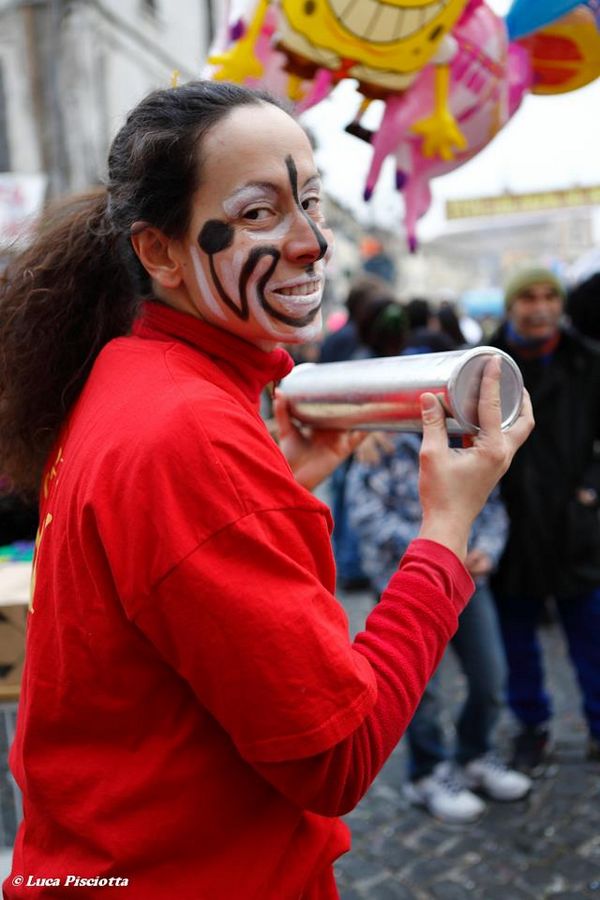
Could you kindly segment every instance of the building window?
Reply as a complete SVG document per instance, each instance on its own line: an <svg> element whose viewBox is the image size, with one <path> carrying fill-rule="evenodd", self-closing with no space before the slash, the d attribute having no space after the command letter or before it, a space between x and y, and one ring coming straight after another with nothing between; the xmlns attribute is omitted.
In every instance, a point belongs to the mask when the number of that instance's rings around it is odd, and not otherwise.
<svg viewBox="0 0 600 900"><path fill-rule="evenodd" d="M2 65L0 63L0 172L5 172L10 171L10 159L8 139L8 127L6 101L4 86L4 81Z"/></svg>

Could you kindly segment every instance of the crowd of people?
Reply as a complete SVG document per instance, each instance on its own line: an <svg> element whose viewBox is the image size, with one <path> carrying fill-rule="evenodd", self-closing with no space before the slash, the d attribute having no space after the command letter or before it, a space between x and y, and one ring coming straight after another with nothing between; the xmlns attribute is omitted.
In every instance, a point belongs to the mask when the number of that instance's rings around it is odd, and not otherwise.
<svg viewBox="0 0 600 900"><path fill-rule="evenodd" d="M581 709L588 727L587 758L599 760L600 659L596 650L600 636L600 352L595 326L600 306L597 275L568 292L552 270L531 267L516 273L505 286L505 317L483 343L500 348L516 359L531 397L537 426L473 525L466 563L476 583L476 593L462 614L452 644L466 679L466 696L455 725L455 747L445 747L439 707L439 674L433 677L407 730L408 780L405 795L444 821L467 822L477 819L486 807L472 789L493 799L521 799L531 788L531 777L542 774L552 752L552 703L547 691L538 627L551 616L563 629L581 693ZM358 551L354 562L377 601L396 556L401 556L418 530L421 513L418 492L420 436L388 433L370 437L344 465L342 528L336 549L348 554L351 545ZM455 310L449 304L436 308L422 296L400 306L405 318L398 352L415 354L468 347ZM515 720L514 743L508 765L492 752L494 727L507 704ZM364 334L362 349L353 348L353 357L387 355ZM379 284L380 294L389 302L389 285Z"/></svg>
<svg viewBox="0 0 600 900"><path fill-rule="evenodd" d="M11 767L23 797L24 814L14 848L13 873L53 873L52 897L72 872L125 881L127 898L332 900L338 896L332 864L351 844L342 816L358 803L405 732L409 743L408 797L442 819L467 823L481 815L486 797L511 801L525 796L550 744L551 707L535 630L545 604L553 598L578 673L589 730L589 756L597 759L600 745L600 530L598 526L600 353L588 340L563 326L564 289L549 271L520 272L506 291L506 319L492 341L517 359L526 384L521 414L510 429L502 430L499 365L486 364L478 406L480 429L468 447L449 442L444 410L434 393L422 394L420 436L305 429L292 420L285 397L273 393L274 428L261 415L261 397L294 366L287 349L320 341L325 270L334 240L324 220L318 172L308 137L289 113L268 95L226 83L200 81L154 92L131 111L110 148L106 187L50 208L29 247L9 266L0 288L0 468L11 490L40 505L26 656ZM360 279L348 296L348 323L321 344L321 361L427 352L469 345L451 307L434 312L422 297L403 307L380 271ZM450 642L467 676L468 694L457 721L455 747L445 746L440 730L438 666ZM369 586L374 607L353 641L335 590ZM520 723L510 768L494 754L494 727L505 702ZM27 885L10 876L3 885L6 899L47 896L44 878ZM330 478L333 515L313 489Z"/></svg>

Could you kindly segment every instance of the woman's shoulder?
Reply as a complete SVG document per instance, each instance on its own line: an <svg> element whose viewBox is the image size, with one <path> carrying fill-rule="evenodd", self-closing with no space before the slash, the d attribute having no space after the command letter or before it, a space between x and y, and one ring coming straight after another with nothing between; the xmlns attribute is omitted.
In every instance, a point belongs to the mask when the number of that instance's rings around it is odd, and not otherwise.
<svg viewBox="0 0 600 900"><path fill-rule="evenodd" d="M307 505L307 493L295 482L286 460L268 431L255 405L209 360L165 352L167 348L143 348L120 338L103 351L72 418L70 448L86 459L89 484L95 475L104 482L110 473L112 494L118 494L121 477L129 487L134 480L157 488L170 484L177 494L188 494L205 503L218 492L220 504L227 505L226 498L239 514L270 506Z"/></svg>
<svg viewBox="0 0 600 900"><path fill-rule="evenodd" d="M130 422L150 437L154 432L168 440L169 427L195 425L206 431L214 427L218 430L229 419L256 420L254 405L241 388L212 357L175 342L140 340L133 337L117 339L105 347L98 359L87 386L93 402L108 403L115 415L128 412Z"/></svg>

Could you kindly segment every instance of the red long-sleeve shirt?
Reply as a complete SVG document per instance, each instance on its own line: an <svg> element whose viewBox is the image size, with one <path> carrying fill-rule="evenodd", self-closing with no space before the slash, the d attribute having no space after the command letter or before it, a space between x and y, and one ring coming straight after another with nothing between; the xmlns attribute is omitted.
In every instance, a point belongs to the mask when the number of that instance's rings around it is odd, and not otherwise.
<svg viewBox="0 0 600 900"><path fill-rule="evenodd" d="M345 614L335 598L329 510L297 484L257 413L261 387L289 370L290 359L282 349L266 353L197 319L152 303L132 336L114 341L103 350L51 456L43 483L40 532L18 727L10 761L24 797L25 818L16 843L12 875L5 884L6 898L62 896L56 885L26 885L29 878L127 878L119 896L141 900L171 896L184 900L318 900L336 896L330 863L350 845L347 828L337 819L362 796L404 729L472 589L470 578L454 554L433 542L415 541L364 631L350 644ZM97 891L99 882L78 888L78 897ZM17 873L24 875L24 886L10 884Z"/></svg>

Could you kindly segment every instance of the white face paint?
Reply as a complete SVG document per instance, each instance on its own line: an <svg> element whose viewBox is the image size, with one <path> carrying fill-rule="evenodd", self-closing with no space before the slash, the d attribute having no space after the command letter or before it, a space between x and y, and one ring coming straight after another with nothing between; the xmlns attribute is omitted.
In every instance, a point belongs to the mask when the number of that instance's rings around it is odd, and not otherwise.
<svg viewBox="0 0 600 900"><path fill-rule="evenodd" d="M265 333L270 332L274 339L280 342L303 343L315 340L319 337L322 327L322 319L320 307L324 282L324 277L320 277L320 285L315 294L307 297L301 297L301 304L294 304L291 297L286 296L280 307L284 314L299 320L311 316L311 310L318 309L317 314L304 325L296 324L292 326L278 321L264 309L260 299L259 283L263 274L268 270L271 257L262 259L251 277L248 286L249 306L252 310L257 325L263 329ZM290 337L290 330L293 326L294 334Z"/></svg>
<svg viewBox="0 0 600 900"><path fill-rule="evenodd" d="M297 124L277 107L264 104L237 108L207 134L203 144L202 184L195 197L185 251L192 264L186 269L194 276L184 278L190 301L201 317L266 348L280 342L299 343L317 339L321 329L321 305L330 233L325 229L320 204L320 187L309 142Z"/></svg>
<svg viewBox="0 0 600 900"><path fill-rule="evenodd" d="M203 269L201 255L199 249L196 244L189 244L189 250L192 260L193 266L199 289L206 302L210 308L213 315L223 320L226 318L225 312L217 297L214 296L211 287Z"/></svg>
<svg viewBox="0 0 600 900"><path fill-rule="evenodd" d="M248 186L236 192L234 196L226 199L223 203L223 211L229 220L234 221L244 216L245 211L258 210L268 211L265 204L275 204L277 199L276 193L271 188L269 184L257 186ZM288 214L281 217L279 223L275 223L271 230L266 228L255 234L250 233L248 237L253 237L255 240L265 242L281 240L289 230L292 224L292 216Z"/></svg>

